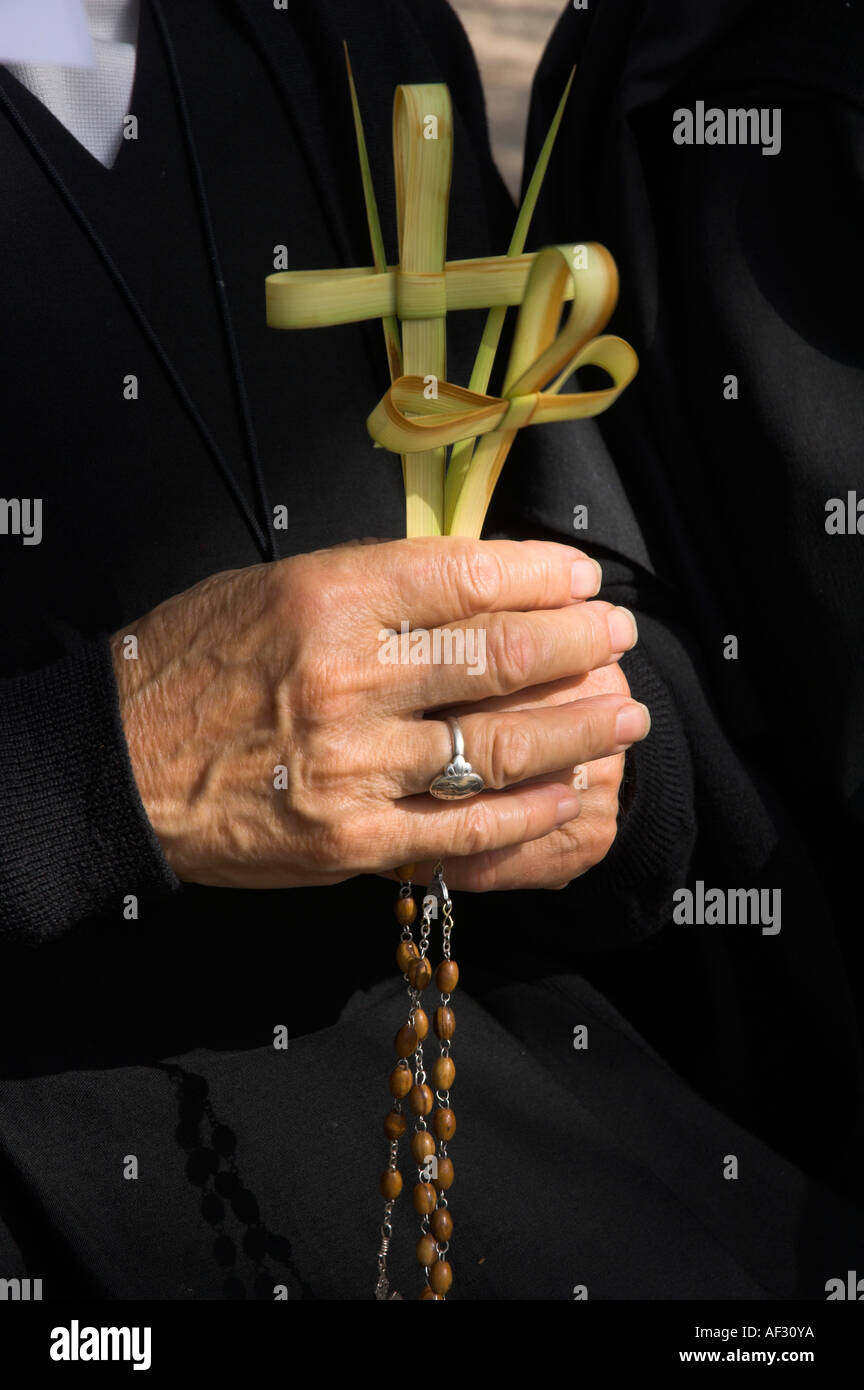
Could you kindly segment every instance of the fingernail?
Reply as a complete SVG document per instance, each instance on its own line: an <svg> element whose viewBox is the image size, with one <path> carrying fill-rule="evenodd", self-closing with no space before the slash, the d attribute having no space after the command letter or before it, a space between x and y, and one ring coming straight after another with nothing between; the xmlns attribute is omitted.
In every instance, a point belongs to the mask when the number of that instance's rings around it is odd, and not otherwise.
<svg viewBox="0 0 864 1390"><path fill-rule="evenodd" d="M581 808L581 799L577 796L565 796L559 800L556 810L556 820L559 825L569 821L577 817Z"/></svg>
<svg viewBox="0 0 864 1390"><path fill-rule="evenodd" d="M650 730L651 724L650 713L644 704L634 702L625 706L619 711L616 721L615 737L619 745L629 745L644 738Z"/></svg>
<svg viewBox="0 0 864 1390"><path fill-rule="evenodd" d="M635 618L630 611L622 607L615 607L608 614L608 623L613 652L620 654L632 648L638 639L638 630Z"/></svg>
<svg viewBox="0 0 864 1390"><path fill-rule="evenodd" d="M601 586L602 580L602 571L600 566L596 561L586 558L573 563L571 573L571 596L575 598L590 598L597 594Z"/></svg>

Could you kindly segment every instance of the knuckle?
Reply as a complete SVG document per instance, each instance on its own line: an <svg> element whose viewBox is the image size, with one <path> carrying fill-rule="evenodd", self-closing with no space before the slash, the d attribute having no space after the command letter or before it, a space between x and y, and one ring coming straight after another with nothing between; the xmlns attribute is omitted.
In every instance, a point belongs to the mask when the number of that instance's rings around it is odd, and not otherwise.
<svg viewBox="0 0 864 1390"><path fill-rule="evenodd" d="M466 807L456 842L462 855L467 856L479 855L488 849L493 836L494 820L493 813L488 802L478 800L471 808Z"/></svg>
<svg viewBox="0 0 864 1390"><path fill-rule="evenodd" d="M526 624L510 615L495 615L494 620L490 621L487 636L487 663L494 671L500 693L510 693L524 688L531 683L530 679L536 666L538 655L536 639Z"/></svg>
<svg viewBox="0 0 864 1390"><path fill-rule="evenodd" d="M546 875L550 881L548 885L553 891L561 891L570 884L584 866L582 849L583 837L581 828L575 833L572 825L566 827L564 835L556 835L548 838L545 843L548 848L546 871Z"/></svg>
<svg viewBox="0 0 864 1390"><path fill-rule="evenodd" d="M534 761L534 740L531 727L522 719L514 722L502 721L491 730L488 764L492 785L499 789L525 780L532 773Z"/></svg>
<svg viewBox="0 0 864 1390"><path fill-rule="evenodd" d="M334 871L342 869L353 864L355 855L354 836L343 820L320 823L315 827L311 842L316 862L326 870Z"/></svg>
<svg viewBox="0 0 864 1390"><path fill-rule="evenodd" d="M487 611L499 601L504 585L503 563L496 553L477 542L464 542L452 549L450 557L454 580L461 593L461 598L480 611Z"/></svg>
<svg viewBox="0 0 864 1390"><path fill-rule="evenodd" d="M292 716L300 727L319 724L325 721L332 706L334 691L333 675L326 662L316 657L306 656L295 672L291 683L290 700Z"/></svg>
<svg viewBox="0 0 864 1390"><path fill-rule="evenodd" d="M332 810L318 808L318 814L308 818L306 828L311 851L316 865L330 873L345 869L354 869L363 858L365 847L363 835L359 833L355 818L344 815L332 816Z"/></svg>
<svg viewBox="0 0 864 1390"><path fill-rule="evenodd" d="M338 612L342 606L336 592L340 584L340 573L344 560L340 556L334 560L325 550L287 558L274 566L274 582L276 586L276 615L288 630L303 631L322 626L322 615L329 611L335 599Z"/></svg>
<svg viewBox="0 0 864 1390"><path fill-rule="evenodd" d="M615 817L604 817L600 823L594 826L591 835L591 863L595 865L601 862L611 850L617 835L617 822Z"/></svg>
<svg viewBox="0 0 864 1390"><path fill-rule="evenodd" d="M471 866L471 890L477 892L486 892L493 891L498 885L499 872L494 852L487 852L479 855Z"/></svg>
<svg viewBox="0 0 864 1390"><path fill-rule="evenodd" d="M280 617L285 613L291 613L295 604L302 601L308 586L308 564L304 563L306 557L290 557L272 567L270 578L273 589L273 605Z"/></svg>

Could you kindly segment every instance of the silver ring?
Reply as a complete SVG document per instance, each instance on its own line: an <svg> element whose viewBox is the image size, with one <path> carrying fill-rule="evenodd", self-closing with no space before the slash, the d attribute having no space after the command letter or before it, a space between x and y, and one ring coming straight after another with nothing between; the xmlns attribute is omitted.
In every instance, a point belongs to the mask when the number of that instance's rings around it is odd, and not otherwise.
<svg viewBox="0 0 864 1390"><path fill-rule="evenodd" d="M448 800L462 799L475 795L485 787L484 779L474 771L464 755L464 741L458 718L447 716L447 722L451 730L453 742L453 751L451 759L441 774L434 779L429 788L430 794L437 798Z"/></svg>

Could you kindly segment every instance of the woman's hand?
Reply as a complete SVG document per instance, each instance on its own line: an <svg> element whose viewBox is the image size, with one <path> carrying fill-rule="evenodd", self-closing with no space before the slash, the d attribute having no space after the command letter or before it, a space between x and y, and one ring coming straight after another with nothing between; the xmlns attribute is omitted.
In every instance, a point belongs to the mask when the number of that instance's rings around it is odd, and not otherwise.
<svg viewBox="0 0 864 1390"><path fill-rule="evenodd" d="M445 869L448 886L463 891L485 891L524 888L563 888L605 858L615 839L625 755L620 753L559 771L548 780L570 783L581 789L581 808L579 816L536 840L449 861ZM488 713L494 710L520 711L560 705L604 695L629 696L629 685L620 665L614 662L585 674L473 706L451 710L461 718L470 712ZM426 883L431 880L432 863L416 866L417 882Z"/></svg>
<svg viewBox="0 0 864 1390"><path fill-rule="evenodd" d="M549 543L430 538L331 549L214 576L163 604L113 637L114 661L126 737L141 798L168 861L181 879L218 886L270 888L338 882L354 875L445 858L455 885L458 862L540 841L578 816L582 801L563 769L616 756L647 731L647 714L615 688L567 703L544 702L467 715L463 722L467 755L490 789L467 801L445 803L428 796L427 786L451 758L450 730L441 718L423 719L423 713L508 697L606 667L635 641L635 627L624 609L585 600L599 587L599 568L568 546ZM463 664L385 664L382 633L416 628L485 633L485 670ZM540 877L557 884L570 873L558 862ZM138 658L126 660L123 637L137 636Z"/></svg>

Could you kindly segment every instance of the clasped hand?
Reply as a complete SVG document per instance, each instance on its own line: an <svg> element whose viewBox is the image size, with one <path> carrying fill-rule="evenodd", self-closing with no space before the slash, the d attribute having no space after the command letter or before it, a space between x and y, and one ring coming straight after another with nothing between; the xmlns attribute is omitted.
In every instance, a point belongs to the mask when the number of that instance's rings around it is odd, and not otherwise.
<svg viewBox="0 0 864 1390"><path fill-rule="evenodd" d="M219 573L167 601L113 637L112 646L124 728L141 799L169 863L180 879L214 886L261 888L323 885L413 862L418 883L429 882L434 860L446 860L448 885L460 891L563 886L601 860L614 840L624 751L649 731L648 712L632 698L617 659L636 642L636 626L628 611L592 598L601 583L597 564L567 545L438 537L337 547L241 570ZM409 628L484 630L484 665L383 662L382 633ZM426 789L452 755L444 711L459 714L468 759L486 780L486 790L465 802L438 802ZM137 636L137 659L126 658L129 634ZM574 790L575 768L585 768L585 788Z"/></svg>

